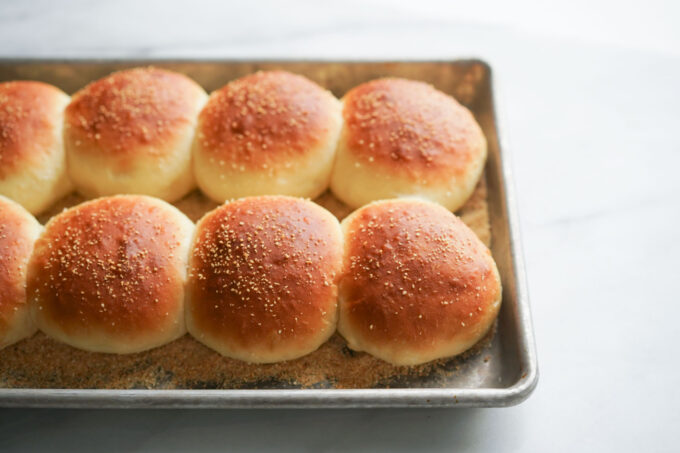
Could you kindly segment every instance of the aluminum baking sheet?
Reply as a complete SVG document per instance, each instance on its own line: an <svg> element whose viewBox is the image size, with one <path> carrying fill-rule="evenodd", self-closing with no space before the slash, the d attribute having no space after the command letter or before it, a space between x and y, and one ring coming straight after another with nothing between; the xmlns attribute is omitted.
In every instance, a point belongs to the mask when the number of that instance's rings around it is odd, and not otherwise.
<svg viewBox="0 0 680 453"><path fill-rule="evenodd" d="M300 389L270 381L255 389L179 389L175 390L57 389L0 388L0 406L12 407L153 408L335 408L362 407L488 407L518 404L529 396L537 383L538 371L519 230L508 151L501 143L495 105L495 90L490 66L479 59L433 62L206 61L169 61L147 60L103 61L86 60L52 61L1 60L0 65L0 81L23 79L41 80L55 85L71 94L89 82L116 70L150 64L186 73L209 91L220 87L230 80L257 70L279 68L306 75L341 97L351 87L374 78L388 76L403 77L425 81L453 95L473 112L486 134L489 150L486 172L490 226L493 239L491 249L498 266L503 284L503 301L495 335L482 351L465 359L457 371L446 378L428 381L427 376L414 377L377 388L345 389L322 388Z"/></svg>

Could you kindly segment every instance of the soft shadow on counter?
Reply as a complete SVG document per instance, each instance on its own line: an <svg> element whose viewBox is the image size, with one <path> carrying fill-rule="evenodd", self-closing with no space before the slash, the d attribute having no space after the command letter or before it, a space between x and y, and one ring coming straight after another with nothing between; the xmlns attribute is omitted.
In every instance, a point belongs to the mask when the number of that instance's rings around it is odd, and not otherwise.
<svg viewBox="0 0 680 453"><path fill-rule="evenodd" d="M0 450L4 452L15 451L60 451L64 450L95 451L102 448L112 451L278 451L399 451L447 450L474 451L492 429L491 409L431 409L329 410L39 410L5 410L0 411Z"/></svg>

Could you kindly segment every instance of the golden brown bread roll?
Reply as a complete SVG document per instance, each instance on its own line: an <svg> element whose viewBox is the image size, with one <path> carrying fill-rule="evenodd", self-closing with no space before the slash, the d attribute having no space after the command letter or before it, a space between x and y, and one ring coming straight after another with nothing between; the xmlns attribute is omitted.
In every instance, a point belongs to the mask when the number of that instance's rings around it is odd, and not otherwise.
<svg viewBox="0 0 680 453"><path fill-rule="evenodd" d="M124 195L97 199L78 205L52 218L37 242L29 264L27 289L32 313L39 329L49 336L78 348L94 352L125 353L138 352L168 343L184 334L184 290L189 247L194 224L177 209L161 200L139 195Z"/></svg>
<svg viewBox="0 0 680 453"><path fill-rule="evenodd" d="M26 270L28 261L36 240L42 231L42 227L33 216L17 203L0 195L0 349L32 335L37 330L31 318L26 296Z"/></svg>
<svg viewBox="0 0 680 453"><path fill-rule="evenodd" d="M88 197L94 197L128 193L150 195L169 201L175 201L190 191L194 186L191 158L191 148L198 114L207 99L205 91L196 83L182 74L156 68L138 68L114 73L90 84L75 94L66 111L64 137L68 161L69 174L79 192Z"/></svg>
<svg viewBox="0 0 680 453"><path fill-rule="evenodd" d="M265 196L246 198L224 204L203 217L197 225L190 262L186 317L188 330L195 338L223 355L250 362L266 363L293 359L314 351L334 333L336 325L337 281L342 264L342 236L337 219L329 212L310 201L282 196Z"/></svg>
<svg viewBox="0 0 680 453"><path fill-rule="evenodd" d="M314 198L327 189L342 119L340 103L332 94L306 78L283 71L257 72L234 81L211 94L210 99L201 113L193 150L197 184L205 194L218 202L246 196L278 194Z"/></svg>
<svg viewBox="0 0 680 453"><path fill-rule="evenodd" d="M69 97L56 87L41 82L27 81L0 82L0 194L16 201L33 214L38 214L47 208L54 202L72 191L72 186L67 177L66 162L62 137L64 109L69 102Z"/></svg>
<svg viewBox="0 0 680 453"><path fill-rule="evenodd" d="M336 196L350 206L356 208L375 200L413 196L418 196L438 203L453 211L461 207L471 194L483 170L487 152L485 136L470 112L451 97L422 82L392 78L375 80L358 86L348 92L343 99L343 125L330 187Z"/></svg>
<svg viewBox="0 0 680 453"><path fill-rule="evenodd" d="M501 282L495 263L488 249L462 221L444 208L433 203L414 199L376 201L356 211L342 222L345 241L345 255L344 274L339 287L339 314L338 329L353 350L364 351L395 365L414 365L459 354L472 346L482 338L493 324L501 304Z"/></svg>

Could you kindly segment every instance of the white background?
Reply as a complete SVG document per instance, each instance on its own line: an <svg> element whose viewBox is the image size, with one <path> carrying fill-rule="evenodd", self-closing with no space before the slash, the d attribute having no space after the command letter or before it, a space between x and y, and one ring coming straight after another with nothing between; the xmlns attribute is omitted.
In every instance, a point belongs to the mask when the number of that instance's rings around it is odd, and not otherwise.
<svg viewBox="0 0 680 453"><path fill-rule="evenodd" d="M570 1L561 5L540 1L410 2L367 1L305 2L137 2L36 1L0 2L0 56L41 57L313 57L354 59L482 57L492 63L503 89L500 106L507 119L504 132L513 154L541 374L537 391L522 405L508 409L288 411L103 411L4 410L0 412L0 452L39 449L179 451L219 450L244 451L680 451L680 367L678 362L680 300L676 294L680 261L680 3L669 1Z"/></svg>

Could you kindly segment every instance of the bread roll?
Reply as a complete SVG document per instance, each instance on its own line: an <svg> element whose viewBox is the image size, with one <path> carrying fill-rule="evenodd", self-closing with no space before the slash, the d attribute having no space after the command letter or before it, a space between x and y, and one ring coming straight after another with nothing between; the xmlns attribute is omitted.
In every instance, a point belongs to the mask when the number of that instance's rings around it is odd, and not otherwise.
<svg viewBox="0 0 680 453"><path fill-rule="evenodd" d="M28 261L36 240L40 234L42 227L33 216L17 203L0 195L0 349L12 344L35 333L36 328L31 318L26 296L26 270Z"/></svg>
<svg viewBox="0 0 680 453"><path fill-rule="evenodd" d="M343 114L344 122L331 182L331 189L336 196L350 206L356 208L375 200L413 196L418 196L439 203L453 211L462 206L471 194L482 172L487 154L486 141L481 129L470 112L451 97L424 83L401 79L379 79L361 85L348 92L343 99Z"/></svg>
<svg viewBox="0 0 680 453"><path fill-rule="evenodd" d="M62 136L64 109L71 99L58 88L44 83L31 81L0 82L0 194L16 201L33 214L37 214L48 208L54 202L72 191L72 186L67 177L65 156Z"/></svg>
<svg viewBox="0 0 680 453"><path fill-rule="evenodd" d="M186 319L188 330L196 339L225 356L250 362L263 363L290 360L314 351L334 333L336 325L337 281L342 264L342 236L337 218L323 208L307 200L278 196L246 198L225 204L204 216L197 225L190 263Z"/></svg>
<svg viewBox="0 0 680 453"><path fill-rule="evenodd" d="M212 94L200 116L198 130L193 148L197 183L204 193L218 202L246 196L278 194L314 198L328 188L335 150L341 125L341 109L339 101L330 93L304 77L281 71L255 73L234 81Z"/></svg>
<svg viewBox="0 0 680 453"><path fill-rule="evenodd" d="M462 221L444 208L433 203L414 199L403 199L374 202L356 211L342 222L345 241L344 275L340 283L339 296L339 330L351 349L367 352L394 365L414 365L459 354L477 343L488 331L496 318L501 302L501 282L495 263L488 249Z"/></svg>
<svg viewBox="0 0 680 453"><path fill-rule="evenodd" d="M49 336L75 347L89 351L124 354L141 351L165 344L184 334L184 294L188 253L194 224L177 209L161 200L139 195L124 195L98 199L78 205L52 218L37 243L28 268L28 292L32 313L39 329Z"/></svg>
<svg viewBox="0 0 680 453"><path fill-rule="evenodd" d="M88 197L95 197L125 193L151 195L169 201L175 201L190 191L194 186L191 158L191 146L195 130L197 115L208 97L203 89L189 78L181 74L156 68L139 68L114 73L90 84L75 94L66 111L64 133L69 173L79 192Z"/></svg>

